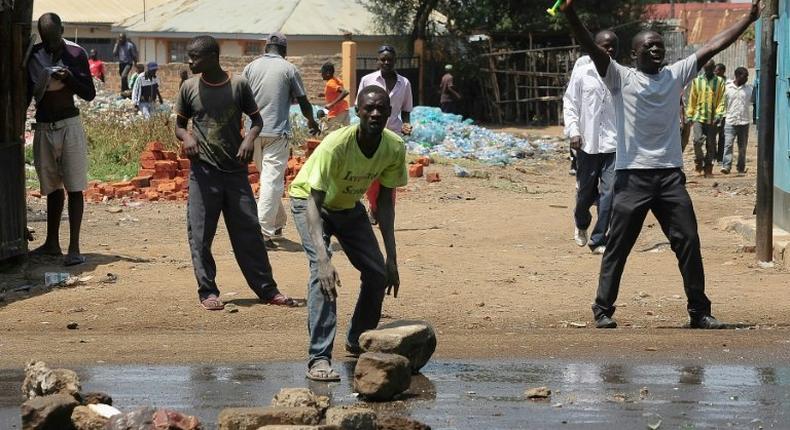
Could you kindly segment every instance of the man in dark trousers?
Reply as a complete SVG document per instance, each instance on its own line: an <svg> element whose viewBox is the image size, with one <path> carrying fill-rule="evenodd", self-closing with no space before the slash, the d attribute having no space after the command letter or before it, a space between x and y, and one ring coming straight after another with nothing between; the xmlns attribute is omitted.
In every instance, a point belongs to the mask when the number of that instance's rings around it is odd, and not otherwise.
<svg viewBox="0 0 790 430"><path fill-rule="evenodd" d="M121 93L130 90L128 80L129 74L138 61L138 54L136 45L132 41L128 40L125 33L121 33L113 48L113 57L118 60L118 67L121 83Z"/></svg>
<svg viewBox="0 0 790 430"><path fill-rule="evenodd" d="M356 354L360 353L359 338L364 331L376 328L380 319L385 290L393 289L397 298L399 280L394 231L394 214L393 189L406 185L408 177L405 159L405 147L401 137L386 128L391 109L388 92L379 86L371 85L360 90L357 101L359 124L345 127L332 133L325 138L301 169L290 188L292 214L309 262L310 278L308 288L308 328L310 340L307 378L319 381L337 381L340 376L330 367L337 322L336 285L340 284L339 276L331 262L330 237L335 236L352 264L361 274L360 292L350 324L346 341L346 351ZM381 187L378 195L379 223L386 251L386 261L382 255L364 207L360 201L373 180L379 180Z"/></svg>
<svg viewBox="0 0 790 430"><path fill-rule="evenodd" d="M47 195L47 236L44 244L31 253L41 255L62 256L59 240L59 228L65 200L64 186L68 194L68 213L70 232L68 252L63 262L67 266L82 264L85 260L80 251L79 240L84 208L83 192L87 187L87 141L80 117L80 113L74 102L75 95L87 101L94 100L95 90L89 67L87 54L83 48L62 38L63 28L60 17L53 13L46 13L39 18L38 27L42 42L33 46L28 64L28 105L33 98L36 102L34 149L34 160L42 195Z"/></svg>
<svg viewBox="0 0 790 430"><path fill-rule="evenodd" d="M573 9L573 0L566 0L562 7L573 31L583 49L589 52L598 72L612 93L618 118L618 138L613 210L608 243L602 260L597 296L592 307L597 328L613 328L618 325L612 317L626 260L640 232L648 210L652 211L669 240L678 260L688 304L691 328L717 329L727 327L711 315L711 304L705 293L705 279L696 219L691 200L685 186L679 127L674 126L679 116L681 91L713 56L734 42L760 15L759 0L754 2L749 14L711 39L686 59L664 67L665 47L661 35L652 31L641 31L632 40L632 52L637 69L625 67L612 60L605 50L597 46Z"/></svg>
<svg viewBox="0 0 790 430"><path fill-rule="evenodd" d="M215 282L216 266L211 250L220 214L224 216L234 255L249 286L264 304L293 306L294 302L279 292L273 277L262 234L256 217L255 200L247 177L247 167L253 156L253 144L262 127L262 119L249 85L245 79L222 70L219 63L219 45L212 36L197 36L188 45L188 62L192 73L198 75L184 82L179 92L175 106L177 117L175 134L182 143L183 152L192 160L189 181L189 193L187 211L188 235L193 265L197 281L200 304L207 310L220 310L225 307L219 298L220 292ZM242 140L241 134L242 113L250 118L252 125ZM190 118L192 122L191 132L186 129Z"/></svg>

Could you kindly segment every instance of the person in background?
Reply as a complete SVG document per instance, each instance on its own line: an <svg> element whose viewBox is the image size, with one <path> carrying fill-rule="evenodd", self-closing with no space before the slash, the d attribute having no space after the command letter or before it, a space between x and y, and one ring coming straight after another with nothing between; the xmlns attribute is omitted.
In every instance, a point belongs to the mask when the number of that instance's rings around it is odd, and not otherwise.
<svg viewBox="0 0 790 430"><path fill-rule="evenodd" d="M231 242L234 256L248 285L263 303L272 305L291 306L294 301L280 293L275 282L261 231L255 212L255 200L248 178L248 165L252 158L254 142L263 125L261 117L250 87L245 79L222 70L219 61L220 48L215 38L208 36L199 36L192 39L188 46L188 65L196 76L187 80L181 88L175 104L176 118L175 135L182 143L182 151L191 159L187 213L187 229L191 255L198 286L199 301L206 310L218 311L224 308L216 281L216 266L211 250L220 215L224 216L224 224ZM242 139L242 114L250 118L251 126ZM187 129L190 119L192 123L191 131Z"/></svg>
<svg viewBox="0 0 790 430"><path fill-rule="evenodd" d="M723 117L716 131L717 135L716 140L717 144L716 151L716 161L720 164L722 163L724 151L725 141L725 137L726 113L724 119ZM727 80L726 75L726 66L722 63L717 63L714 69L714 74L722 79L725 83L725 92Z"/></svg>
<svg viewBox="0 0 790 430"><path fill-rule="evenodd" d="M589 56L583 56L575 63L568 86L563 98L563 111L566 135L570 140L570 146L577 154L576 206L574 212L574 240L579 247L587 245L594 254L604 254L611 212L617 139L616 114L611 93L598 74L592 61ZM617 37L612 31L604 30L595 35L595 43L613 57L617 55L619 42ZM590 209L597 202L597 218L588 241L587 231L592 221Z"/></svg>
<svg viewBox="0 0 790 430"><path fill-rule="evenodd" d="M686 115L687 121L692 123L692 132L695 154L695 171L707 177L713 177L713 164L716 158L716 132L720 123L724 117L725 111L724 95L725 85L724 79L714 74L715 64L712 59L704 64L704 73L696 77L691 83L690 97L686 109Z"/></svg>
<svg viewBox="0 0 790 430"><path fill-rule="evenodd" d="M389 94L391 110L387 123L387 128L399 135L411 135L412 127L410 123L410 113L413 108L413 97L410 81L405 77L397 73L396 68L397 55L394 47L385 44L378 49L378 62L379 70L363 77L360 82L359 87L361 89L371 85L375 85L385 89ZM372 224L377 224L377 210L379 186L379 182L374 180L366 194L369 205L369 219ZM397 195L393 192L393 198Z"/></svg>
<svg viewBox="0 0 790 430"><path fill-rule="evenodd" d="M442 112L456 114L458 113L458 102L461 98L461 94L456 91L454 84L454 78L452 74L453 66L450 64L445 64L445 74L442 76L440 84L440 107Z"/></svg>
<svg viewBox="0 0 790 430"><path fill-rule="evenodd" d="M389 98L386 90L374 85L362 88L356 101L360 124L345 127L327 136L303 166L290 187L291 209L309 264L308 309L309 356L307 378L318 381L337 381L341 376L330 366L337 324L337 290L340 280L331 260L330 236L336 237L349 261L360 273L360 291L350 323L345 344L346 351L354 355L360 355L359 337L366 330L374 329L380 321L383 299L392 289L396 298L400 283L399 279L394 228L395 211L391 195L397 187L406 185L408 178L405 160L406 149L401 137L385 128L390 112ZM360 199L374 178L380 181L379 203L380 229L386 252L386 261L381 251Z"/></svg>
<svg viewBox="0 0 790 430"><path fill-rule="evenodd" d="M87 155L88 144L78 109L73 102L75 95L87 101L94 100L96 93L85 50L77 44L63 39L63 26L60 17L53 13L45 13L38 19L38 28L42 41L32 47L28 63L28 104L35 98L35 115L33 151L35 168L40 184L41 194L47 196L47 233L45 243L33 251L33 255L62 256L59 240L60 223L67 193L68 199L69 240L68 252L63 261L64 266L72 266L85 263L86 259L80 252L80 233L84 210L84 191L87 187L88 160Z"/></svg>
<svg viewBox="0 0 790 430"><path fill-rule="evenodd" d="M343 83L339 78L335 77L335 67L330 61L321 66L322 79L326 82L324 92L325 99L326 121L327 126L325 132L329 132L350 124L349 111L349 106L346 98L349 94L348 90L344 88Z"/></svg>
<svg viewBox="0 0 790 430"><path fill-rule="evenodd" d="M734 80L728 82L726 86L726 104L725 143L721 173L729 174L732 166L734 142L737 138L738 154L737 173L746 173L746 152L748 141L750 123L752 116L750 112L754 90L753 86L748 83L748 69L739 66L734 73Z"/></svg>
<svg viewBox="0 0 790 430"><path fill-rule="evenodd" d="M144 74L145 68L146 67L142 64L139 63L135 65L133 73L130 74L128 80L128 87L129 89L121 93L121 96L127 98L131 98L132 94L131 88L134 88L134 85L138 78Z"/></svg>
<svg viewBox="0 0 790 430"><path fill-rule="evenodd" d="M104 63L98 59L98 55L96 49L91 49L88 60L91 76L101 81L101 82L105 82L105 78Z"/></svg>
<svg viewBox="0 0 790 430"><path fill-rule="evenodd" d="M135 105L142 114L145 119L149 119L152 113L155 109L155 103L157 99L161 105L163 100L159 90L159 80L156 75L159 65L155 62L148 62L144 75L137 78L132 89L132 100Z"/></svg>
<svg viewBox="0 0 790 430"><path fill-rule="evenodd" d="M121 82L121 91L122 93L130 89L128 85L128 77L132 69L138 62L138 54L136 45L130 40L128 40L125 33L120 33L113 49L113 57L118 60L118 65Z"/></svg>
<svg viewBox="0 0 790 430"><path fill-rule="evenodd" d="M282 201L285 173L290 152L291 133L290 110L292 100L296 99L307 122L311 134L319 134L319 127L314 118L313 108L308 99L299 70L296 66L286 60L287 50L287 40L285 35L275 31L268 36L264 55L255 59L244 68L243 75L249 82L264 121L264 126L255 146L255 162L260 173L260 191L258 203L258 217L267 245L271 249L278 248L273 239L280 238L287 220Z"/></svg>

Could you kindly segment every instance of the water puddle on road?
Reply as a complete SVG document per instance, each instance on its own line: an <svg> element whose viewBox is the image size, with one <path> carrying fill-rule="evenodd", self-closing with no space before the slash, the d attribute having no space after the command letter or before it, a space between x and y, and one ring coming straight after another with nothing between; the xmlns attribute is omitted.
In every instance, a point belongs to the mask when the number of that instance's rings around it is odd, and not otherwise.
<svg viewBox="0 0 790 430"><path fill-rule="evenodd" d="M411 388L400 401L370 405L377 410L412 416L436 429L515 429L526 428L643 429L661 422L660 429L738 428L743 429L771 428L790 429L790 366L703 365L689 366L660 364L488 361L437 361L425 366L423 374L413 377ZM85 391L107 392L113 397L115 406L125 412L146 404L165 407L198 416L208 429L216 428L216 419L221 409L227 407L268 405L275 394L283 387L309 387L317 393L331 396L333 405L358 402L352 391L353 362L339 363L343 381L333 384L311 383L304 378L304 364L279 362L257 365L147 366L105 365L77 368ZM23 370L0 370L0 429L20 429L19 410ZM548 401L527 401L523 395L525 389L546 385L554 392Z"/></svg>

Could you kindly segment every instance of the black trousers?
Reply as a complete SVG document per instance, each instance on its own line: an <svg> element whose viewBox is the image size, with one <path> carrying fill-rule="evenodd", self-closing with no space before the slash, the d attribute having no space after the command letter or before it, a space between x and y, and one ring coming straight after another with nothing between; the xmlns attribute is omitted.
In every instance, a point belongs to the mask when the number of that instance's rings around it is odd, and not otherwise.
<svg viewBox="0 0 790 430"><path fill-rule="evenodd" d="M121 92L131 89L128 84L128 77L134 64L128 63L119 62L118 66L119 68L119 72L121 84Z"/></svg>
<svg viewBox="0 0 790 430"><path fill-rule="evenodd" d="M691 200L685 188L685 174L678 168L672 169L619 170L615 174L613 207L608 242L602 260L596 299L592 308L596 319L603 315L611 317L614 312L621 279L627 258L639 235L648 210L653 212L677 257L688 302L687 308L691 318L696 319L710 314L711 303L705 294L705 279L696 219Z"/></svg>
<svg viewBox="0 0 790 430"><path fill-rule="evenodd" d="M257 217L257 209L246 171L231 173L221 171L203 161L192 161L189 181L188 210L188 236L195 275L197 279L199 299L202 300L213 294L219 296L220 292L215 282L216 266L211 250L220 215L223 215L235 258L249 286L261 300L269 300L279 292L274 280L263 237Z"/></svg>

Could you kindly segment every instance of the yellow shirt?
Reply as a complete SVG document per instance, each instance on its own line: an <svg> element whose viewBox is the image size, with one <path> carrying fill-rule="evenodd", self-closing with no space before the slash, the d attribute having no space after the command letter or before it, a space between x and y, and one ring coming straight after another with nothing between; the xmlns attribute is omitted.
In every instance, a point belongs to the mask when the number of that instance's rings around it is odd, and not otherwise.
<svg viewBox="0 0 790 430"><path fill-rule="evenodd" d="M352 209L365 193L374 179L379 179L382 186L389 188L405 186L408 180L408 176L405 158L405 146L401 138L392 131L385 129L378 148L371 158L366 157L360 149L356 140L357 124L340 129L328 135L318 147L300 170L289 189L289 195L294 198L307 199L313 189L324 191L326 195L324 207L330 210Z"/></svg>

